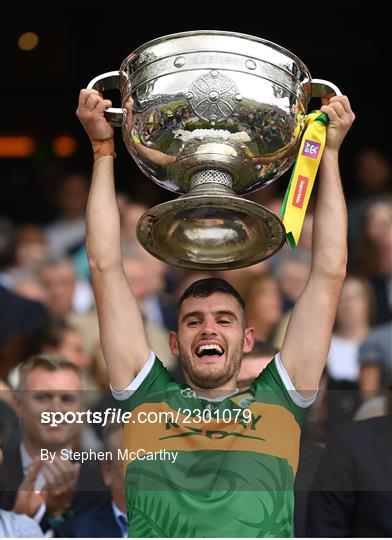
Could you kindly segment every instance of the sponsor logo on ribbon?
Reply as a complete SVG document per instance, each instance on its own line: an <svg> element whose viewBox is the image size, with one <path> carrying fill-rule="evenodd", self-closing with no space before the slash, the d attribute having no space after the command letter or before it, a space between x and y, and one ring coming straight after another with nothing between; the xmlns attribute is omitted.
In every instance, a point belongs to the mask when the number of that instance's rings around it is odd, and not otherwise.
<svg viewBox="0 0 392 540"><path fill-rule="evenodd" d="M297 207L298 208L302 208L304 203L305 198L307 189L308 188L309 178L299 175L296 186L293 199L293 206Z"/></svg>
<svg viewBox="0 0 392 540"><path fill-rule="evenodd" d="M302 153L302 155L306 156L313 159L317 159L318 157L321 146L321 144L317 142L307 139L306 138L304 145Z"/></svg>

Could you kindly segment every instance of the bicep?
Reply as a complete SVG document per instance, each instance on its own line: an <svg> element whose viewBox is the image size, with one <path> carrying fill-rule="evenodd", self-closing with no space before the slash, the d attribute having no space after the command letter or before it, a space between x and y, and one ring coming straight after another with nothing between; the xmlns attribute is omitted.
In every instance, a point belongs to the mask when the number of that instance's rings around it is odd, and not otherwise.
<svg viewBox="0 0 392 540"><path fill-rule="evenodd" d="M322 278L310 277L304 291L297 301L292 313L285 336L281 351L281 357L287 371L296 389L305 395L309 392L314 392L318 385L324 368L330 345L331 338L341 286Z"/></svg>
<svg viewBox="0 0 392 540"><path fill-rule="evenodd" d="M136 300L131 291L122 266L101 272L97 270L92 270L92 278L99 320L100 334L100 339L112 386L114 389L121 390L129 384L147 361L149 356L149 349L145 335L142 316Z"/></svg>

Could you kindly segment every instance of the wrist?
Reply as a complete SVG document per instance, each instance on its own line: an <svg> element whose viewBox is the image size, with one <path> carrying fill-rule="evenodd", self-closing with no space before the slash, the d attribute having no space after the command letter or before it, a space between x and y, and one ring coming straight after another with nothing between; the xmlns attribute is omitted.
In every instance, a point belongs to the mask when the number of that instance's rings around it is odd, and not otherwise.
<svg viewBox="0 0 392 540"><path fill-rule="evenodd" d="M338 160L339 156L339 148L337 147L330 146L326 145L323 152L322 161L324 158L324 161L329 160Z"/></svg>
<svg viewBox="0 0 392 540"><path fill-rule="evenodd" d="M99 159L100 157L109 156L116 157L115 149L114 144L114 139L112 138L101 140L91 140L93 151L94 159Z"/></svg>

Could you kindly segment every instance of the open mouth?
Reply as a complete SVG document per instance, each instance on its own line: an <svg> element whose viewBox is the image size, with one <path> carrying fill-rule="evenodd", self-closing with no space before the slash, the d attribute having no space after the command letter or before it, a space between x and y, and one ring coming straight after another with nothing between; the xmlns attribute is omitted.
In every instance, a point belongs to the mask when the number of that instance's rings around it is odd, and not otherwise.
<svg viewBox="0 0 392 540"><path fill-rule="evenodd" d="M199 358L203 358L207 359L213 357L220 357L224 354L224 350L220 345L216 344L202 344L197 347L196 352L196 356Z"/></svg>

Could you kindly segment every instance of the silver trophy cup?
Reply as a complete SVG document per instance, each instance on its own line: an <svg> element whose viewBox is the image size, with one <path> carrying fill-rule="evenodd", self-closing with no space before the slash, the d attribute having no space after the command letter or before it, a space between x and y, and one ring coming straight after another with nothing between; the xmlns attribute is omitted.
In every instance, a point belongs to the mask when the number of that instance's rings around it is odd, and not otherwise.
<svg viewBox="0 0 392 540"><path fill-rule="evenodd" d="M129 152L144 174L161 186L182 196L154 207L143 215L138 224L138 239L147 251L159 259L178 267L211 270L231 269L251 265L270 257L282 247L285 237L284 227L279 217L267 209L241 196L268 185L288 170L295 160L303 133L307 107L311 97L340 94L336 86L326 80L312 79L306 65L291 52L271 42L252 36L222 31L195 31L171 35L156 39L138 48L124 60L119 70L101 74L87 85L102 92L111 89L120 90L122 107L108 109L105 114L111 124L122 128L123 139Z"/></svg>

